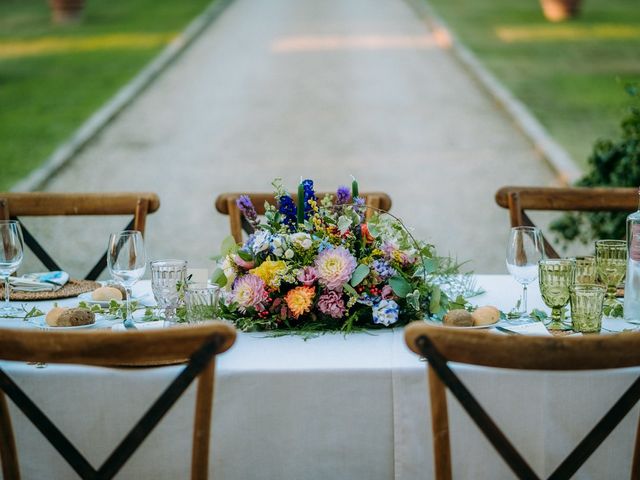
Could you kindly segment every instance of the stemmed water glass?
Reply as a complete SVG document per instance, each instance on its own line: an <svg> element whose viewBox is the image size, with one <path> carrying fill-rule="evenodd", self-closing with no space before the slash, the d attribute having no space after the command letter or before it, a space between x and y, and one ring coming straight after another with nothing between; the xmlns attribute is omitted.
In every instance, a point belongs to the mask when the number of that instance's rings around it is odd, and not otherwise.
<svg viewBox="0 0 640 480"><path fill-rule="evenodd" d="M153 294L159 307L164 309L165 319L165 326L170 326L174 323L175 313L180 297L180 288L184 286L186 280L187 268L187 261L181 260L160 260L151 262L151 281Z"/></svg>
<svg viewBox="0 0 640 480"><path fill-rule="evenodd" d="M19 266L23 259L23 240L21 227L18 221L8 220L10 221L0 221L0 240L2 243L0 246L0 275L4 281L5 298L2 307L0 307L0 316L5 317L14 317L20 315L20 309L10 306L10 286L9 277Z"/></svg>
<svg viewBox="0 0 640 480"><path fill-rule="evenodd" d="M132 325L132 318L130 306L133 285L144 275L146 266L146 256L143 238L141 232L127 230L120 232L111 234L109 240L107 264L112 278L117 282L123 285L126 291L126 315L125 324Z"/></svg>
<svg viewBox="0 0 640 480"><path fill-rule="evenodd" d="M625 276L627 261L627 245L625 241L621 240L599 240L595 242L596 250L596 266L598 275L601 281L607 288L605 304L611 307L616 305L616 298L615 298L617 286L621 284Z"/></svg>
<svg viewBox="0 0 640 480"><path fill-rule="evenodd" d="M528 320L527 307L527 286L538 278L538 262L544 257L543 242L541 231L537 227L521 226L511 228L506 255L506 260L507 268L511 276L524 287L520 304L520 308L516 312L520 320Z"/></svg>
<svg viewBox="0 0 640 480"><path fill-rule="evenodd" d="M575 267L575 260L571 259L544 259L539 262L539 282L541 295L545 304L552 309L551 314L551 321L547 327L550 330L569 330L569 328L563 324L564 316L564 307L569 303L570 295L570 290L574 283Z"/></svg>

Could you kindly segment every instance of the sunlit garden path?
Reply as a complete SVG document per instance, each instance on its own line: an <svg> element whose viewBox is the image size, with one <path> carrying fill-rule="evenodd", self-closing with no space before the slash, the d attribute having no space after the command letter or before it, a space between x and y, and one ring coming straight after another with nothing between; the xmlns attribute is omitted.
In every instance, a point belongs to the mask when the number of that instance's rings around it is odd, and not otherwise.
<svg viewBox="0 0 640 480"><path fill-rule="evenodd" d="M301 176L315 179L318 191L349 183L351 173L358 178L362 190L385 190L394 199L393 211L414 226L417 234L434 242L443 253L457 254L460 259L474 259L470 267L479 272L504 272L504 245L508 223L507 213L494 205L493 194L503 184L552 184L553 173L506 116L447 51L436 40L404 1L394 0L235 0L183 56L46 187L53 191L98 191L151 190L161 195L161 210L148 219L148 249L150 257L184 257L194 266L208 266L228 228L225 218L214 212L213 199L221 191L270 190L271 178L280 176L293 188ZM105 232L85 228L82 234L87 236L87 249L98 250L106 243Z"/></svg>

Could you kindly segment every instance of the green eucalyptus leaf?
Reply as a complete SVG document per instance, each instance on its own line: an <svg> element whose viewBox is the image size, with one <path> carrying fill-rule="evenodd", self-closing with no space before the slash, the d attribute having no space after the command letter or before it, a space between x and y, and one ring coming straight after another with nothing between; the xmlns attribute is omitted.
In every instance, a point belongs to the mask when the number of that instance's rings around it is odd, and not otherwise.
<svg viewBox="0 0 640 480"><path fill-rule="evenodd" d="M235 240L232 236L227 236L222 242L220 250L221 250L221 256L225 256L231 253L235 253L238 249L238 246Z"/></svg>
<svg viewBox="0 0 640 480"><path fill-rule="evenodd" d="M367 226L368 230L370 234L373 238L376 238L380 236L380 231L376 224L368 223Z"/></svg>
<svg viewBox="0 0 640 480"><path fill-rule="evenodd" d="M361 283L370 273L370 268L363 264L359 264L353 273L350 282L351 286L355 287Z"/></svg>
<svg viewBox="0 0 640 480"><path fill-rule="evenodd" d="M227 278L222 268L218 267L213 273L212 275L211 282L216 285L217 285L221 288L227 285Z"/></svg>
<svg viewBox="0 0 640 480"><path fill-rule="evenodd" d="M352 220L349 218L343 215L338 218L338 222L337 225L339 230L341 234L344 234L350 228L352 224Z"/></svg>
<svg viewBox="0 0 640 480"><path fill-rule="evenodd" d="M430 274L434 272L438 269L438 263L437 259L431 258L424 258L424 266L427 274Z"/></svg>
<svg viewBox="0 0 640 480"><path fill-rule="evenodd" d="M389 278L389 284L396 295L401 298L404 298L412 291L411 286L403 277L397 275Z"/></svg>
<svg viewBox="0 0 640 480"><path fill-rule="evenodd" d="M431 294L431 298L429 308L430 313L434 314L438 312L441 308L441 291L439 286L434 286Z"/></svg>

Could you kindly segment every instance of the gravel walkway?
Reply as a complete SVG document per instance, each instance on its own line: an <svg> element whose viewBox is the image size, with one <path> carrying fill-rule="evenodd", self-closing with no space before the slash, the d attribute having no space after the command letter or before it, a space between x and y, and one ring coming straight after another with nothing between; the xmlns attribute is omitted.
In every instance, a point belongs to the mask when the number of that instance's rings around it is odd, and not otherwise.
<svg viewBox="0 0 640 480"><path fill-rule="evenodd" d="M160 194L161 209L148 219L147 244L150 258L171 257L187 258L192 266L213 267L210 258L228 232L226 219L215 212L212 204L218 192L244 190L269 191L272 177L282 177L293 190L301 176L315 179L318 191L349 183L351 173L358 178L362 190L385 190L394 199L393 211L415 227L416 234L435 243L441 252L472 260L469 267L479 272L504 273L504 246L508 224L508 214L493 203L494 190L505 184L551 184L553 175L531 145L445 48L441 47L407 4L400 0L235 0L182 57L46 186L51 191L105 191L150 190ZM105 244L109 229L118 229L125 220L107 224L64 222L64 233L43 242L59 252L69 270L80 275ZM80 249L68 250L66 238L78 237L84 242ZM34 221L33 230L59 231L62 223L47 227Z"/></svg>

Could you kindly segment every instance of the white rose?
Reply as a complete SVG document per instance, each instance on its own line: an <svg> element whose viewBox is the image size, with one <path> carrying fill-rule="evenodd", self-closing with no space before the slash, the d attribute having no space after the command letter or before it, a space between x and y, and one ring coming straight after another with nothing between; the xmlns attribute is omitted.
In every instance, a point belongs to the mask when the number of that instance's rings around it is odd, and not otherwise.
<svg viewBox="0 0 640 480"><path fill-rule="evenodd" d="M287 249L284 254L284 255L286 259L290 259L294 257L294 253L293 250L289 249Z"/></svg>
<svg viewBox="0 0 640 480"><path fill-rule="evenodd" d="M273 250L273 254L277 257L279 257L283 255L283 250L280 248L276 248Z"/></svg>
<svg viewBox="0 0 640 480"><path fill-rule="evenodd" d="M312 242L311 237L309 234L300 232L301 233L296 233L291 235L291 239L294 244L306 250L312 247Z"/></svg>
<svg viewBox="0 0 640 480"><path fill-rule="evenodd" d="M237 275L236 266L231 256L226 256L223 262L221 267L224 273L227 280L225 287L226 289L230 289Z"/></svg>

